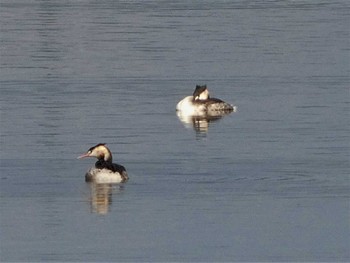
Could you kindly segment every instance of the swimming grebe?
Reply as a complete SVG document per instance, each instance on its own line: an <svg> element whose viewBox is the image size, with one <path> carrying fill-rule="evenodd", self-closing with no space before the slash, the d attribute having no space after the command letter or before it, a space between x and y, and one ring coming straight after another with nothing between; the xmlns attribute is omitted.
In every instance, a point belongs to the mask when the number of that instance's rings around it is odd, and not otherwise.
<svg viewBox="0 0 350 263"><path fill-rule="evenodd" d="M121 165L112 162L112 155L110 151L105 144L100 143L95 146L91 147L86 153L77 158L80 159L87 157L95 157L99 160L95 164L95 166L88 170L85 176L85 182L110 183L119 183L124 182L128 180L128 176L125 167Z"/></svg>
<svg viewBox="0 0 350 263"><path fill-rule="evenodd" d="M195 90L192 96L188 96L181 100L176 106L176 110L181 112L186 115L199 115L199 116L208 114L209 115L215 115L218 113L229 113L234 111L234 107L231 105L219 99L210 97L209 92L206 85L201 86L197 85Z"/></svg>

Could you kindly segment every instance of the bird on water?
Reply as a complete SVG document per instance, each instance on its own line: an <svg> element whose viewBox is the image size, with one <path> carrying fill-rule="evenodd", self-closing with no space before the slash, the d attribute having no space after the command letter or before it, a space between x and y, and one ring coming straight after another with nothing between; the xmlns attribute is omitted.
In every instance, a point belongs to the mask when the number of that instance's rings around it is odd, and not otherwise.
<svg viewBox="0 0 350 263"><path fill-rule="evenodd" d="M200 115L214 113L230 113L236 109L230 104L220 99L210 97L210 95L206 85L197 85L194 92L192 96L188 96L181 100L176 106L176 110L181 112L187 115Z"/></svg>
<svg viewBox="0 0 350 263"><path fill-rule="evenodd" d="M113 163L112 154L108 147L104 143L100 143L90 148L87 152L77 158L80 159L90 157L94 157L98 159L94 167L91 168L86 172L85 179L86 182L106 183L121 183L127 181L129 178L127 173L125 167L119 164Z"/></svg>

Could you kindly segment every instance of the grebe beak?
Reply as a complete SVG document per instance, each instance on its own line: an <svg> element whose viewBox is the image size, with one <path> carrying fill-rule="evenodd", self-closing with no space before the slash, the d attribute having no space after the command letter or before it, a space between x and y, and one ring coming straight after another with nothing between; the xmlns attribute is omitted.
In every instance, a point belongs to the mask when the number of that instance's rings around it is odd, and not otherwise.
<svg viewBox="0 0 350 263"><path fill-rule="evenodd" d="M86 153L82 155L77 157L77 159L80 159L85 158L90 156L89 153Z"/></svg>

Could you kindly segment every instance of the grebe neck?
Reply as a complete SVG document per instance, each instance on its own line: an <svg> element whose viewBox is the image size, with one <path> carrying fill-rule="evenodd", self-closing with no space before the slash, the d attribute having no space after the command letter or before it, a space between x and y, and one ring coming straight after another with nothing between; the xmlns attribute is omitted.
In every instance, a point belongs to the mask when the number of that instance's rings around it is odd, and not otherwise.
<svg viewBox="0 0 350 263"><path fill-rule="evenodd" d="M104 147L104 151L102 151L101 157L98 159L100 160L102 159L103 161L112 163L112 155L110 151L107 147Z"/></svg>

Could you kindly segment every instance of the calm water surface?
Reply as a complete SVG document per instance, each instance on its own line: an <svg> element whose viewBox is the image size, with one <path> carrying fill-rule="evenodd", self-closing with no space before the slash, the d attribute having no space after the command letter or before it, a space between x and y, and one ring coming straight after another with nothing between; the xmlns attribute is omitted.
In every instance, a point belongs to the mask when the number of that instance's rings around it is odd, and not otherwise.
<svg viewBox="0 0 350 263"><path fill-rule="evenodd" d="M0 9L1 29L1 98L0 257L1 261L219 261L349 261L350 232L349 217L349 8L347 1L62 1L34 1L2 0ZM207 84L212 95L237 105L238 111L215 121L195 125L181 121L175 113L175 105L183 97L192 93L196 84ZM96 185L84 183L84 172L93 165L94 160L75 160L78 155L99 142L108 143L116 161L126 166L130 176L130 181L122 185Z"/></svg>

